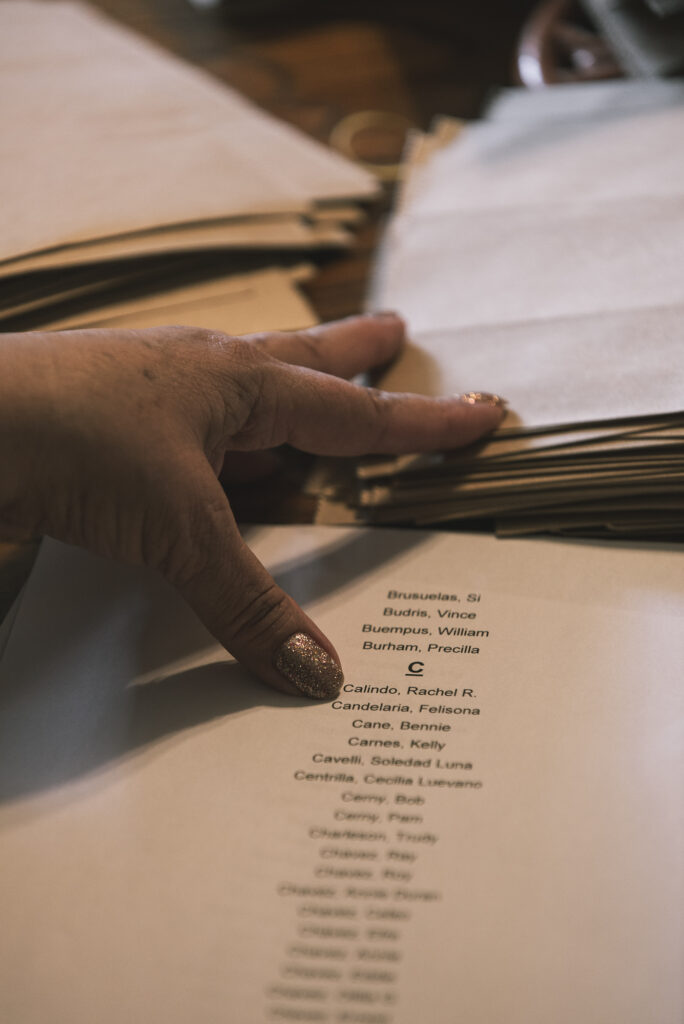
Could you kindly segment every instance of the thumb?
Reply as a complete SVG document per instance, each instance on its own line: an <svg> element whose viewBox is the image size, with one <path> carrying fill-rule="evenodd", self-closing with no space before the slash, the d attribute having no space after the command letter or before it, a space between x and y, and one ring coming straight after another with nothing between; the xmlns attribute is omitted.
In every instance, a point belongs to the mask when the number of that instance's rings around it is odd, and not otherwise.
<svg viewBox="0 0 684 1024"><path fill-rule="evenodd" d="M329 699L339 693L343 678L338 655L328 639L290 596L282 590L242 539L225 495L212 475L195 497L191 539L186 541L184 557L178 561L185 569L167 575L217 640L240 662L266 683L283 692L318 699Z"/></svg>

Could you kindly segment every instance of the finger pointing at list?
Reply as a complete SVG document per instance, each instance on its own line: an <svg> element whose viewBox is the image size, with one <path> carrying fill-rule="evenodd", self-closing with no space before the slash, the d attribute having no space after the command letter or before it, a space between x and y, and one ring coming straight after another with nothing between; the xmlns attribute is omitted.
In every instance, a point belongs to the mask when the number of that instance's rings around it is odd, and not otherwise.
<svg viewBox="0 0 684 1024"><path fill-rule="evenodd" d="M262 680L282 691L323 699L338 694L342 679L341 660L330 641L267 572L240 536L227 496L217 478L227 456L257 459L284 442L314 454L349 455L414 452L467 444L499 425L504 404L493 395L435 398L367 389L346 379L390 361L402 347L405 326L397 315L357 317L305 331L238 337L193 328L173 327L136 331L94 330L0 335L0 535L8 540L46 534L106 556L158 570L177 588L224 647Z"/></svg>

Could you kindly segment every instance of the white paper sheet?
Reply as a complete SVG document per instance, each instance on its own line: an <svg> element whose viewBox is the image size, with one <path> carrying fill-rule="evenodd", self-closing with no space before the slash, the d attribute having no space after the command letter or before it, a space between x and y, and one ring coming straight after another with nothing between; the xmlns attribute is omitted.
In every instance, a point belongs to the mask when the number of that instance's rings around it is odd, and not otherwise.
<svg viewBox="0 0 684 1024"><path fill-rule="evenodd" d="M456 145L442 147L424 167L414 170L416 199L412 206L413 216L485 209L504 210L507 206L548 205L554 208L575 200L605 204L645 198L683 197L684 181L681 170L684 159L684 88L678 104L634 113L618 112L574 120L556 119L479 121L462 129Z"/></svg>
<svg viewBox="0 0 684 1024"><path fill-rule="evenodd" d="M511 407L503 427L534 427L684 412L684 347L682 340L684 305L592 315L534 319L524 322L465 327L459 330L415 330L415 341L404 349L400 359L382 377L382 387L397 391L410 390L433 395L489 391L505 396Z"/></svg>
<svg viewBox="0 0 684 1024"><path fill-rule="evenodd" d="M177 597L157 579L48 542L28 587L0 667L0 916L0 1019L17 1024L114 1024L143 1021L249 1024L276 1020L389 1024L613 1024L680 1024L682 1017L682 699L684 554L680 550L495 540L476 535L264 527L248 533L255 550L335 641L346 665L347 685L338 703L316 705L278 695L248 677L212 641Z"/></svg>
<svg viewBox="0 0 684 1024"><path fill-rule="evenodd" d="M407 210L390 225L385 243L381 287L374 304L379 308L399 309L415 331L500 323L662 306L682 302L683 289L681 268L684 257L681 200L671 199L635 199L627 209L618 203L601 206L579 200L556 208L524 206L415 218Z"/></svg>
<svg viewBox="0 0 684 1024"><path fill-rule="evenodd" d="M681 78L663 79L646 79L642 78L556 84L551 88L532 89L521 87L502 89L495 94L485 113L486 119L512 122L569 119L582 119L596 116L615 117L680 104L684 99L684 83Z"/></svg>
<svg viewBox="0 0 684 1024"><path fill-rule="evenodd" d="M497 391L506 397L522 423L528 426L672 411L681 408L682 229L680 127L684 117L684 90L681 83L627 83L507 91L493 106L490 119L463 128L453 140L437 131L425 138L429 159L412 162L399 209L385 238L371 306L398 309L408 318L413 340L424 355L410 347L381 383L391 388L437 394L463 390ZM677 383L669 389L670 371Z"/></svg>

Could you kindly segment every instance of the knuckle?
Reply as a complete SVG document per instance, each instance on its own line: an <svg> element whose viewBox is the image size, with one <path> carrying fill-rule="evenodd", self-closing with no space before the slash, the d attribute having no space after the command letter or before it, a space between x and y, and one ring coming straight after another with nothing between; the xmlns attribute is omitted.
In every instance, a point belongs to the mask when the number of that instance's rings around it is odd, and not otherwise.
<svg viewBox="0 0 684 1024"><path fill-rule="evenodd" d="M230 400L224 403L225 413L224 433L248 435L258 422L264 387L264 374L258 366L249 368L232 366L227 371L228 380L224 378L222 392L230 394Z"/></svg>
<svg viewBox="0 0 684 1024"><path fill-rule="evenodd" d="M250 372L240 376L236 384L240 397L241 415L236 424L233 440L236 447L249 450L273 448L282 442L282 411L287 402L279 367L277 361L266 361L252 367Z"/></svg>
<svg viewBox="0 0 684 1024"><path fill-rule="evenodd" d="M277 342L286 336L286 332L278 331L261 331L249 335L248 345L251 349L259 352L268 354L274 342Z"/></svg>
<svg viewBox="0 0 684 1024"><path fill-rule="evenodd" d="M389 423L389 416L391 409L392 396L386 392L375 388L367 388L365 392L368 402L372 435L372 442L374 446L382 446L386 439Z"/></svg>
<svg viewBox="0 0 684 1024"><path fill-rule="evenodd" d="M221 376L227 371L234 370L252 365L255 361L252 357L251 346L241 338L214 329L194 327L184 327L180 336L186 347L186 352L200 370Z"/></svg>
<svg viewBox="0 0 684 1024"><path fill-rule="evenodd" d="M239 645L254 645L282 631L283 626L290 614L289 602L287 597L274 581L271 580L252 589L246 594L241 594L239 606L233 609L231 630L234 642Z"/></svg>
<svg viewBox="0 0 684 1024"><path fill-rule="evenodd" d="M182 327L184 339L193 346L199 346L210 350L215 349L220 351L230 346L235 339L231 336L215 329L205 328L194 326Z"/></svg>
<svg viewBox="0 0 684 1024"><path fill-rule="evenodd" d="M208 413L207 443L211 450L228 437L235 439L239 434L252 447L252 435L257 435L262 417L263 396L269 369L275 363L266 352L260 350L244 339L209 330L202 329L195 332L195 340L202 343L193 350L193 363L188 375L187 386L193 381Z"/></svg>
<svg viewBox="0 0 684 1024"><path fill-rule="evenodd" d="M310 330L302 330L267 332L251 336L250 346L266 356L292 363L299 363L314 369L324 370L326 365L324 346L324 340L316 335L314 328Z"/></svg>
<svg viewBox="0 0 684 1024"><path fill-rule="evenodd" d="M295 341L300 354L300 360L306 365L314 369L324 369L325 363L323 348L321 339L309 331L297 331L293 333L293 340Z"/></svg>

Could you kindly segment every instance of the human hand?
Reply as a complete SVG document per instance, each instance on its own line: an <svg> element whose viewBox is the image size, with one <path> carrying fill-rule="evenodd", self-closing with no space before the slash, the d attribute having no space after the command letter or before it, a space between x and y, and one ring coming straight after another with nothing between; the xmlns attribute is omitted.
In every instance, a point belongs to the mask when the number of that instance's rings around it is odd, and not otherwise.
<svg viewBox="0 0 684 1024"><path fill-rule="evenodd" d="M230 453L259 453L287 442L309 453L346 456L449 448L470 442L499 424L504 410L496 397L434 399L362 388L344 379L392 360L403 343L404 325L397 316L388 314L357 317L304 331L237 337L181 326L134 331L93 330L0 335L0 537L18 539L45 534L113 558L157 569L177 588L224 647L263 680L281 691L323 698L337 694L343 678L335 648L290 596L281 590L242 539L217 476Z"/></svg>

